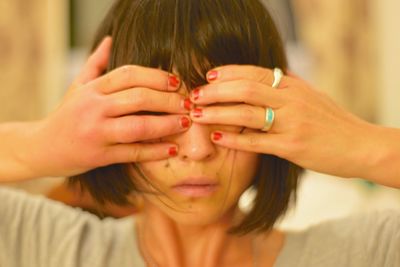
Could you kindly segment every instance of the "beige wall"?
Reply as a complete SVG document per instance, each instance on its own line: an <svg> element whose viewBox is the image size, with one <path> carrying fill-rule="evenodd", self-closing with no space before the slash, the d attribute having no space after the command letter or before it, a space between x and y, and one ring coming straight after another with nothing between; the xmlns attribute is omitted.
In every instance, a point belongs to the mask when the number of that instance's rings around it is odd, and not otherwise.
<svg viewBox="0 0 400 267"><path fill-rule="evenodd" d="M379 100L380 121L386 125L400 128L400 31L398 25L400 25L400 17L399 13L400 9L400 1L396 0L381 0L374 2L374 10L376 10L376 22L378 30L379 47L378 51L379 55L379 89L381 90L381 94Z"/></svg>
<svg viewBox="0 0 400 267"><path fill-rule="evenodd" d="M31 120L43 117L47 113L54 108L59 101L65 88L64 80L66 71L68 5L66 0L0 0L0 7L0 122L15 120ZM60 180L52 178L30 181L13 185L12 186L19 187L34 193L43 193Z"/></svg>
<svg viewBox="0 0 400 267"><path fill-rule="evenodd" d="M76 44L77 46L86 48L91 46L93 39L94 34L104 16L114 1L112 0L75 0L74 11L76 15L76 19L75 23L78 27L75 29L76 35Z"/></svg>
<svg viewBox="0 0 400 267"><path fill-rule="evenodd" d="M298 18L298 24L302 39L311 52L315 60L315 65L314 73L317 87L327 92L337 101L355 113L371 121L400 128L400 32L397 27L400 23L400 17L398 13L400 9L400 0L384 0L380 1L364 0L354 0L350 1L344 0L327 1L321 0L293 0Z"/></svg>
<svg viewBox="0 0 400 267"><path fill-rule="evenodd" d="M60 97L64 84L65 63L67 32L67 2L63 0L1 0L0 5L0 78L1 85L0 96L0 121L17 120L28 120L40 118L52 108Z"/></svg>
<svg viewBox="0 0 400 267"><path fill-rule="evenodd" d="M366 0L337 0L333 1L317 0L294 0L295 10L298 16L298 26L301 38L311 52L315 61L315 69L314 69L316 84L320 89L325 91L337 101L355 113L371 121L377 121L377 98L378 94L377 85L378 80L375 74L378 70L377 64L378 60L377 45L378 40L374 17L375 13L372 3L378 1Z"/></svg>

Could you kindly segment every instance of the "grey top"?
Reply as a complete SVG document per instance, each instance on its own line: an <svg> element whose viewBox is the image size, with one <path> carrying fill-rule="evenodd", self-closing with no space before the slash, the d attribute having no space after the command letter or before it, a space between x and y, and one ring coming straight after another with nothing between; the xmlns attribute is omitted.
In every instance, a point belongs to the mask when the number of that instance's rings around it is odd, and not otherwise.
<svg viewBox="0 0 400 267"><path fill-rule="evenodd" d="M134 226L134 218L100 220L96 217L90 214L38 196L33 196L15 190L0 188L0 267L79 267L83 266L98 267L109 267L118 266L141 267L145 266L137 247ZM321 267L354 266L358 267L369 266L400 266L400 213L386 211L354 216L344 219L320 224L301 232L291 232L287 233L284 247L276 262L275 267Z"/></svg>

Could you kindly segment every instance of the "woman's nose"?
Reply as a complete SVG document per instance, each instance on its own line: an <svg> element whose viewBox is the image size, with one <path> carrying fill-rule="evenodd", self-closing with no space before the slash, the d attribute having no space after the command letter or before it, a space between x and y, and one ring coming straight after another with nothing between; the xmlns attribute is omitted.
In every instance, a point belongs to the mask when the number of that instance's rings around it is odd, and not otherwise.
<svg viewBox="0 0 400 267"><path fill-rule="evenodd" d="M181 137L179 144L179 157L183 160L193 160L198 161L212 158L216 151L215 146L212 142L210 138L211 131L209 126L196 123L193 123L190 129L185 132Z"/></svg>

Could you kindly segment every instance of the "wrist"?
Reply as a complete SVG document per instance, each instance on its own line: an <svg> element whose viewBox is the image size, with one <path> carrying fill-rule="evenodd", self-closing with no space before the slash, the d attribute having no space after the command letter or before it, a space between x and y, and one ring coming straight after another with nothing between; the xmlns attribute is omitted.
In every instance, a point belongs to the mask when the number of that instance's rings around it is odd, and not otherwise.
<svg viewBox="0 0 400 267"><path fill-rule="evenodd" d="M46 176L44 162L45 160L41 152L45 146L42 143L40 135L40 130L42 121L33 121L31 122L27 122L19 123L16 127L15 133L18 141L14 148L13 154L16 162L20 167L19 168L21 171L21 176L20 174L22 180L42 177Z"/></svg>
<svg viewBox="0 0 400 267"><path fill-rule="evenodd" d="M30 131L30 122L10 122L8 123L2 123L0 126L0 181L3 182L15 182L15 181L28 179L35 177L27 163L30 159L26 156L29 149L26 145L28 143L25 137Z"/></svg>
<svg viewBox="0 0 400 267"><path fill-rule="evenodd" d="M366 142L363 160L360 162L365 162L365 167L363 168L363 177L361 177L376 183L388 186L400 187L400 135L399 130L371 124L369 124L367 131L367 139L363 142Z"/></svg>

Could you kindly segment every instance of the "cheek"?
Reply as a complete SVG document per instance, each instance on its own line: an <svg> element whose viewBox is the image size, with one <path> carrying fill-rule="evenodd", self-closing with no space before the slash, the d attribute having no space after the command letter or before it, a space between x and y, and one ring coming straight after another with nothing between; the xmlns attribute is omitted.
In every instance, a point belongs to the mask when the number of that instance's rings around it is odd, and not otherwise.
<svg viewBox="0 0 400 267"><path fill-rule="evenodd" d="M139 168L141 173L145 176L145 180L141 179L137 181L145 190L152 190L156 188L162 190L164 190L167 185L171 183L171 178L167 169L168 161L154 161L152 162L148 162L136 164ZM133 177L142 177L142 175L139 175L137 170L132 171Z"/></svg>
<svg viewBox="0 0 400 267"><path fill-rule="evenodd" d="M151 179L155 179L161 175L165 175L166 169L168 168L169 164L170 163L166 160L164 161L155 161L151 162L141 163L139 165L142 171Z"/></svg>
<svg viewBox="0 0 400 267"><path fill-rule="evenodd" d="M245 189L251 184L254 177L256 173L259 163L259 155L254 153L240 152L236 152L238 153L236 158L235 165L235 174L237 181L241 181L239 186Z"/></svg>

